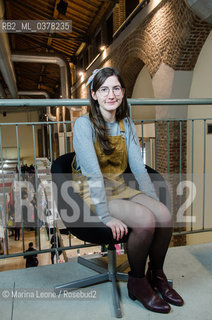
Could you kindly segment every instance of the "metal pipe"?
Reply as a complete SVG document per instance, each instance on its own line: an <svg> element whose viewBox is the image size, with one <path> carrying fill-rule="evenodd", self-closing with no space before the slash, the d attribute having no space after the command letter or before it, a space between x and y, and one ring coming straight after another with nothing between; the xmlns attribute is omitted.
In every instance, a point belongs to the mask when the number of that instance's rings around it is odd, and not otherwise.
<svg viewBox="0 0 212 320"><path fill-rule="evenodd" d="M13 98L17 98L17 89L15 73L14 69L13 64L10 58L11 55L9 43L7 33L2 33L1 31L0 36L0 69L3 77L8 87L10 93ZM0 19L3 20L4 16L4 12L5 12L3 0L0 0Z"/></svg>
<svg viewBox="0 0 212 320"><path fill-rule="evenodd" d="M6 247L4 243L4 251L5 249L8 255L9 253L8 236L7 220L6 213L6 197L5 186L4 173L3 166L4 168L3 152L2 141L2 137L1 126L0 128L0 145L1 163L1 171L2 175L1 175L3 190L3 204L2 221L2 225L5 225L5 231Z"/></svg>
<svg viewBox="0 0 212 320"><path fill-rule="evenodd" d="M27 63L25 62L32 63L46 63L57 64L60 68L61 88L61 98L64 99L68 99L69 97L69 92L68 69L68 65L64 59L58 56L48 55L30 55L12 54L10 59L14 62L22 62Z"/></svg>
<svg viewBox="0 0 212 320"><path fill-rule="evenodd" d="M62 58L58 56L50 55L28 55L16 54L12 54L11 56L11 60L17 62L22 62L27 63L25 62L32 63L51 63L56 64L59 66L60 70L60 82L61 80L60 93L61 91L60 97L63 99L69 99L70 94L69 93L69 83L68 78L69 80L68 73L68 65L66 61ZM57 107L56 114L57 120L61 119L60 118L60 111ZM62 116L64 122L65 120L65 108L63 105L62 112ZM60 124L58 124L58 134L59 136L60 128ZM70 110L70 108L68 105L68 109Z"/></svg>
<svg viewBox="0 0 212 320"><path fill-rule="evenodd" d="M36 246L38 245L40 251L41 249L40 236L39 219L39 214L38 197L38 179L37 164L36 151L35 134L35 126L33 125L32 124L33 141L33 147L34 159L35 177L35 183L36 201L37 210L36 221L35 220L36 225L35 230L37 229L37 233L36 230L35 232L36 237L35 235ZM38 244L37 242L38 239Z"/></svg>
<svg viewBox="0 0 212 320"><path fill-rule="evenodd" d="M168 173L168 183L170 180L169 181L170 177L170 123L171 122L167 121L167 143L168 159L168 169L167 167L168 171L167 169Z"/></svg>
<svg viewBox="0 0 212 320"><path fill-rule="evenodd" d="M45 158L47 154L46 150L45 139L45 135L44 126L43 124L41 128L42 132L42 143L43 155Z"/></svg>
<svg viewBox="0 0 212 320"><path fill-rule="evenodd" d="M191 199L193 199L193 195L194 181L194 121L192 118L192 138L191 151L192 149L191 154L192 154L191 167L191 180L192 184L191 195ZM191 232L193 229L193 220L192 222L193 216L193 202L192 200L191 207Z"/></svg>
<svg viewBox="0 0 212 320"><path fill-rule="evenodd" d="M47 99L49 99L50 98L48 92L46 91L18 91L18 95L21 96L21 95L26 96L26 95L29 96L43 96ZM51 107L49 106L47 106L46 109L47 116L49 120L53 121L57 121L57 120L56 116L52 115L51 111Z"/></svg>
<svg viewBox="0 0 212 320"><path fill-rule="evenodd" d="M204 143L203 141L204 145L204 156L203 160L204 158L203 165L203 211L202 228L204 231L205 227L205 207L206 201L205 197L206 191L206 150L207 152L206 147L206 118L204 121Z"/></svg>
<svg viewBox="0 0 212 320"><path fill-rule="evenodd" d="M39 95L43 96L47 99L48 99L50 98L48 92L46 91L37 91L39 90L34 91L28 90L30 91L26 90L28 91L18 91L18 95L25 95L29 96L34 95Z"/></svg>
<svg viewBox="0 0 212 320"><path fill-rule="evenodd" d="M37 105L38 107L42 107L47 105L50 106L89 106L89 100L87 99L32 99L1 99L0 102L0 106L8 107L29 106L33 106ZM197 99L128 99L128 103L134 105L138 107L141 105L197 105L212 105L212 98L199 98Z"/></svg>

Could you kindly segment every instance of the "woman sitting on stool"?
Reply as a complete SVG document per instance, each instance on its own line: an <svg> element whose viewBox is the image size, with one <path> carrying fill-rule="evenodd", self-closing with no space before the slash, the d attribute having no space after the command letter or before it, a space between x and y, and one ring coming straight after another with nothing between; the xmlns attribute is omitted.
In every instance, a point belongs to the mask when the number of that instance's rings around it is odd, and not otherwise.
<svg viewBox="0 0 212 320"><path fill-rule="evenodd" d="M128 284L128 294L131 299L138 300L148 309L155 312L166 313L170 312L170 304L182 306L184 302L180 296L169 284L163 270L164 262L172 234L172 222L171 215L167 207L159 201L142 159L139 143L134 124L129 117L129 111L124 83L116 69L106 67L94 71L88 81L89 87L90 113L77 119L75 123L73 141L76 157L73 166L73 171L82 179L80 185L80 195L88 205L93 206L100 219L111 231L111 238L120 241L125 238L127 243L127 252L130 268ZM126 170L128 163L139 185L139 190L126 186L122 175ZM148 256L150 260L149 269L145 276L145 267ZM156 294L152 287L157 287L163 298Z"/></svg>

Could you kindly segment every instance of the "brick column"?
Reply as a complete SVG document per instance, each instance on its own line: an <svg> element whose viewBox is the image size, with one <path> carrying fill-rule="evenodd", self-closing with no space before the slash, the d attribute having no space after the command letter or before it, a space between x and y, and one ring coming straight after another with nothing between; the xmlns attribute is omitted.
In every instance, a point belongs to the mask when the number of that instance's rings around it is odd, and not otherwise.
<svg viewBox="0 0 212 320"><path fill-rule="evenodd" d="M156 106L157 132L156 131L157 161L157 165L156 169L163 175L169 185L170 189L171 200L173 221L174 223L174 231L178 231L180 226L180 230L185 230L186 226L181 222L183 221L177 222L179 217L179 209L185 200L185 194L181 195L177 195L177 188L180 182L186 179L186 168L187 164L186 160L187 126L187 121L180 121L176 119L187 119L187 106L171 106L165 105L163 106ZM189 96L191 82L192 76L192 72L178 71L177 72L162 62L152 81L154 90L155 98L163 98L167 99L182 98L188 98ZM172 242L174 246L186 244L186 236L174 236ZM162 119L167 119L167 121L162 121ZM169 121L168 119L174 119Z"/></svg>
<svg viewBox="0 0 212 320"><path fill-rule="evenodd" d="M174 231L185 230L186 226L181 222L177 222L179 217L179 210L181 206L186 200L186 194L180 195L177 194L177 188L180 182L186 180L186 170L187 162L186 158L187 146L187 121L182 121L181 123L178 121L171 121L167 122L161 121L157 121L157 165L156 169L163 175L168 185L171 198L171 203L174 228ZM175 246L186 245L186 235L182 236L173 236L172 239L171 245Z"/></svg>

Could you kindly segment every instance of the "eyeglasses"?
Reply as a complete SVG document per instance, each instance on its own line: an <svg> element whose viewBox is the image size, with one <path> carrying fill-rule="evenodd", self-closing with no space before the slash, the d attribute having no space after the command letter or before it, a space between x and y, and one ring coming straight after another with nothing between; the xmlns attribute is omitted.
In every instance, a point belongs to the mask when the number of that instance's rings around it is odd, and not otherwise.
<svg viewBox="0 0 212 320"><path fill-rule="evenodd" d="M102 87L97 90L101 95L103 97L105 97L109 95L110 89L109 87ZM113 94L116 96L117 96L121 95L122 91L122 88L119 86L114 86L112 89Z"/></svg>

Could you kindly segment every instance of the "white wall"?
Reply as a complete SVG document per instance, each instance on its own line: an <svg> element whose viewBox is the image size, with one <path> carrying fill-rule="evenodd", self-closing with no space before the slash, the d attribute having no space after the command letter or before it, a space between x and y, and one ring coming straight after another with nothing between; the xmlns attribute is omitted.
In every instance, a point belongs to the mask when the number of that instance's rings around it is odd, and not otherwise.
<svg viewBox="0 0 212 320"><path fill-rule="evenodd" d="M136 80L133 91L132 96L132 98L154 98L154 94L153 90L152 81L149 73L146 67L144 66L140 72ZM155 107L153 106L135 106L133 107L132 108L132 118L135 119L155 119Z"/></svg>
<svg viewBox="0 0 212 320"><path fill-rule="evenodd" d="M212 98L212 32L211 32L202 49L195 67L193 74L192 84L191 85L190 98ZM202 191L203 183L203 167L204 137L203 133L204 127L203 121L195 122L194 139L194 179L197 189L197 195L193 205L194 214L197 218L197 223L195 228L201 227L202 218L201 217L203 201ZM206 217L205 218L206 227L212 227L212 214L211 210L212 206L212 199L211 195L212 183L212 135L206 135L206 187L205 210ZM212 118L212 106L204 106L188 106L188 118ZM200 234L186 237L190 243L203 242L207 242L212 241L212 236L210 233ZM187 147L188 153L188 172L191 172L191 124L188 129L188 143ZM212 123L210 119L209 123Z"/></svg>
<svg viewBox="0 0 212 320"><path fill-rule="evenodd" d="M191 85L190 98L212 98L212 30L204 45L198 58L193 74L192 84ZM200 106L189 106L188 111L188 117L197 118L204 118L202 117L212 118L212 105L204 106Z"/></svg>
<svg viewBox="0 0 212 320"><path fill-rule="evenodd" d="M160 99L179 99L188 98L190 92L191 84L193 73L192 71L177 71L169 66L162 62L159 68L153 77L152 82L155 98ZM157 105L156 108L156 118L158 119L177 118L175 119L183 118L187 118L187 106L177 105L178 106L161 105Z"/></svg>

